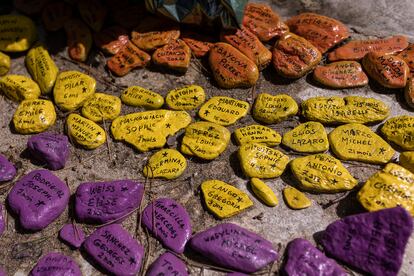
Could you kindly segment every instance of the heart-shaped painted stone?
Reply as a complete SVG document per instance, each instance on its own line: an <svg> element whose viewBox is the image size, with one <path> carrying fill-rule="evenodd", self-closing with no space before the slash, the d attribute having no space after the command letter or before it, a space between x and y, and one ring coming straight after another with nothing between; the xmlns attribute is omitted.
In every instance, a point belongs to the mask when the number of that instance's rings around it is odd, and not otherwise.
<svg viewBox="0 0 414 276"><path fill-rule="evenodd" d="M181 276L185 276L189 275L187 271L187 268L184 262L173 254L168 252L166 252L156 259L151 265L146 272L146 276L157 276L168 275Z"/></svg>
<svg viewBox="0 0 414 276"><path fill-rule="evenodd" d="M323 152L329 150L329 144L327 134L322 124L318 122L305 122L307 123L300 124L293 129L285 133L283 137L282 144L296 151L301 152L313 153L318 152Z"/></svg>
<svg viewBox="0 0 414 276"><path fill-rule="evenodd" d="M183 40L178 39L171 42L162 47L155 50L152 56L152 59L155 64L161 67L182 73L186 72L189 66L191 57L191 50Z"/></svg>
<svg viewBox="0 0 414 276"><path fill-rule="evenodd" d="M30 272L28 276L42 276L46 275L55 276L61 275L70 276L83 276L78 265L75 260L68 256L62 254L58 252L49 252L40 259Z"/></svg>
<svg viewBox="0 0 414 276"><path fill-rule="evenodd" d="M70 224L66 224L60 229L59 234L59 238L74 248L80 248L85 239L85 235L81 227L74 223L68 223Z"/></svg>
<svg viewBox="0 0 414 276"><path fill-rule="evenodd" d="M90 50L92 46L92 35L90 30L88 26L81 20L77 18L73 18L65 22L64 27L66 34L67 38L68 54L71 59L81 62L85 62L88 56Z"/></svg>
<svg viewBox="0 0 414 276"><path fill-rule="evenodd" d="M0 183L12 180L16 175L16 169L15 167L4 155L0 154Z"/></svg>

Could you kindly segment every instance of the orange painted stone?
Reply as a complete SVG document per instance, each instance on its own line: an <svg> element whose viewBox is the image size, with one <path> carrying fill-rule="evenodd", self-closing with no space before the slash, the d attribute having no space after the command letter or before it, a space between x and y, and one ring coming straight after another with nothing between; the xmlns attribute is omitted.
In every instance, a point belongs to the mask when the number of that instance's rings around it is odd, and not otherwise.
<svg viewBox="0 0 414 276"><path fill-rule="evenodd" d="M414 44L410 44L408 47L399 54L398 53L398 57L402 58L406 62L410 69L411 74L414 74Z"/></svg>
<svg viewBox="0 0 414 276"><path fill-rule="evenodd" d="M383 54L394 54L399 52L403 50L408 47L408 42L407 37L400 35L394 36L384 39L357 40L353 40L329 53L328 58L330 61L347 60L359 60L363 58L368 52L379 52Z"/></svg>
<svg viewBox="0 0 414 276"><path fill-rule="evenodd" d="M93 31L98 32L100 31L103 25L108 11L106 5L99 0L81 0L83 1L78 1L78 9L81 16L84 21Z"/></svg>
<svg viewBox="0 0 414 276"><path fill-rule="evenodd" d="M190 48L194 56L198 58L205 56L209 51L214 44L212 38L193 32L186 32L182 33L181 38Z"/></svg>
<svg viewBox="0 0 414 276"><path fill-rule="evenodd" d="M269 5L260 3L250 3L245 7L244 14L242 24L247 28L254 34L262 41L266 42L275 37L280 37L285 33L289 31L289 29L285 23L281 20L278 14L273 11Z"/></svg>
<svg viewBox="0 0 414 276"><path fill-rule="evenodd" d="M366 54L362 61L364 68L368 75L374 79L380 84L385 87L390 88L405 88L409 74L409 68L403 59L399 57L391 55L384 55L380 53L372 52Z"/></svg>
<svg viewBox="0 0 414 276"><path fill-rule="evenodd" d="M260 41L255 35L246 28L242 27L241 29L233 30L228 30L221 33L221 40L231 45L236 48L245 55L257 65L260 70L264 69L270 62L272 58L272 54Z"/></svg>
<svg viewBox="0 0 414 276"><path fill-rule="evenodd" d="M155 51L152 56L152 60L156 65L180 72L186 72L189 66L191 57L191 51L188 45L182 40L178 39L156 50Z"/></svg>
<svg viewBox="0 0 414 276"><path fill-rule="evenodd" d="M95 45L101 49L104 53L114 55L120 51L123 46L127 44L129 39L127 30L122 27L118 26L113 26L103 30L98 33L95 33L93 37Z"/></svg>
<svg viewBox="0 0 414 276"><path fill-rule="evenodd" d="M315 67L320 61L322 56L318 49L305 39L292 33L285 34L277 41L273 50L273 65L279 75L289 78L300 78Z"/></svg>
<svg viewBox="0 0 414 276"><path fill-rule="evenodd" d="M66 3L64 2L54 2L45 6L45 7L42 12L42 21L44 26L47 31L56 31L64 27L65 22L69 20L72 16L72 7Z"/></svg>
<svg viewBox="0 0 414 276"><path fill-rule="evenodd" d="M64 24L64 28L66 32L67 37L68 53L71 59L82 62L86 61L88 55L92 45L92 36L90 31L87 25L83 21L79 19L73 18L68 21Z"/></svg>
<svg viewBox="0 0 414 276"><path fill-rule="evenodd" d="M150 62L151 58L147 53L141 50L129 41L117 54L110 58L107 62L108 67L111 72L118 76L124 76L133 69L138 68L144 67Z"/></svg>
<svg viewBox="0 0 414 276"><path fill-rule="evenodd" d="M248 58L238 50L229 44L220 42L219 43L215 43L209 54L209 64L215 79L218 85L223 88L250 87L254 85L257 81L259 76L259 71L255 63Z"/></svg>
<svg viewBox="0 0 414 276"><path fill-rule="evenodd" d="M413 108L414 110L414 78L412 75L407 82L407 84L405 88L404 95L404 96L409 107Z"/></svg>
<svg viewBox="0 0 414 276"><path fill-rule="evenodd" d="M303 13L289 19L286 23L288 26L291 32L303 37L308 40L314 45L318 48L321 53L324 53L337 44L345 39L349 37L349 33L348 29L344 24L339 21L329 17L313 13Z"/></svg>
<svg viewBox="0 0 414 276"><path fill-rule="evenodd" d="M349 88L363 86L368 84L368 77L363 71L361 66L358 62L354 61L341 61L328 64L325 66L317 66L314 71L313 74L314 79L320 83L326 86L334 88Z"/></svg>

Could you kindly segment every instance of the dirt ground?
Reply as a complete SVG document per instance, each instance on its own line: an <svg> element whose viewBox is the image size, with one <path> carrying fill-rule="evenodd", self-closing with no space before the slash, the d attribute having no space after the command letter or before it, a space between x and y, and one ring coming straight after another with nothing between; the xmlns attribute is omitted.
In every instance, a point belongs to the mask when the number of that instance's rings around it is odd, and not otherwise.
<svg viewBox="0 0 414 276"><path fill-rule="evenodd" d="M321 231L330 223L341 217L365 211L357 201L355 192L328 195L306 194L314 201L310 208L298 211L289 209L283 201L281 192L286 185L296 185L288 169L281 177L265 181L279 196L279 205L274 208L266 207L255 198L247 187L248 179L242 174L236 154L238 148L233 139L223 155L208 163L188 157L188 167L182 176L175 180L155 180L147 183L140 172L152 152L140 153L124 143L115 141L109 136L108 143L94 150L84 150L75 146L71 146L71 156L65 168L54 173L67 182L73 194L81 182L123 179L137 179L146 183L146 191L143 207L151 200L160 197L171 197L186 207L192 220L194 232L202 231L221 222L233 222L258 233L271 241L282 255L288 242L297 237L306 238L315 243ZM223 90L216 87L209 76L197 63L193 62L187 73L182 76L164 74L154 67L134 71L122 78L114 78L104 69L105 57L96 52L92 52L87 64L78 64L69 60L65 48L65 36L63 32L47 36L46 42L60 70L79 70L97 78L97 91L119 96L126 86L137 85L153 90L165 96L169 90L188 84L197 84L203 87L209 97L223 95L232 97L252 103L258 93L265 92L273 94L287 93L300 102L313 96L354 95L367 96L382 100L391 107L391 116L403 114L413 114L402 101L402 90L387 90L372 84L362 88L338 90L322 89L308 76L295 81L287 81L277 76L272 68L268 68L261 73L255 89L241 89ZM268 2L285 19L302 11L313 11L337 18L349 26L352 33L352 38L371 38L399 34L407 35L414 43L414 33L412 27L414 20L414 2L410 0L389 1L385 0L367 0L363 1L345 0L273 0ZM70 220L72 211L69 207L61 216L44 230L36 233L26 233L15 227L14 218L8 214L7 230L0 239L0 265L6 269L9 275L26 275L42 255L52 251L58 251L73 257L80 266L84 275L102 275L86 261L80 251L71 249L57 239L57 231ZM198 186L207 179L218 179L231 184L248 193L254 203L253 207L234 217L220 222L204 209ZM0 101L0 152L10 158L18 167L18 178L38 167L30 162L24 153L28 136L15 134L9 125L17 104L1 96ZM121 224L146 248L147 256L144 263L145 270L164 250L158 241L146 235L142 228L137 224L139 209ZM212 269L207 261L191 252L185 252L184 258L192 275L225 275L221 272ZM360 184L381 167L355 162L343 162ZM414 275L414 237L410 238L400 275ZM294 117L271 127L282 135L300 123L301 117ZM13 56L11 73L28 75L24 63L24 55ZM66 114L59 112L57 123L49 130L63 133ZM228 128L232 132L237 128L254 122L250 114ZM260 274L276 274L282 263L281 259ZM179 148L182 131L176 137L168 140L168 147ZM143 111L139 108L134 108L123 105L122 114ZM10 186L0 188L0 202L4 202ZM285 148L276 147L293 158L299 155ZM93 232L94 226L81 225L87 233ZM104 127L109 130L109 121ZM372 127L375 131L381 124ZM192 112L194 120L198 117Z"/></svg>

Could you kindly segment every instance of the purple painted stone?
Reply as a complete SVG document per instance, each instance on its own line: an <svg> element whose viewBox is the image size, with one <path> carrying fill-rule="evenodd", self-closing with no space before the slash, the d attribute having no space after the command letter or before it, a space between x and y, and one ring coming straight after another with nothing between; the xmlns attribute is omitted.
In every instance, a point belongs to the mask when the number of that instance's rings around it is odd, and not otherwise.
<svg viewBox="0 0 414 276"><path fill-rule="evenodd" d="M63 181L49 171L44 169L40 170L35 170L24 176L17 181L9 194L7 199L12 211L19 217L19 222L24 229L31 230L40 230L46 227L58 217L64 211L69 200L70 193L69 189Z"/></svg>
<svg viewBox="0 0 414 276"><path fill-rule="evenodd" d="M118 224L112 224L99 228L88 237L83 244L83 246L92 259L107 271L116 275L136 275L140 268L144 250L142 246L125 230Z"/></svg>
<svg viewBox="0 0 414 276"><path fill-rule="evenodd" d="M130 180L115 180L117 181L99 182L90 182L80 184L76 191L75 200L75 212L78 219L83 222L102 224L119 219L135 209L139 206L143 196L144 188L141 183Z"/></svg>
<svg viewBox="0 0 414 276"><path fill-rule="evenodd" d="M70 257L57 252L50 252L41 258L35 266L30 272L29 276L63 276L61 275L68 276L82 276L82 274L77 263Z"/></svg>
<svg viewBox="0 0 414 276"><path fill-rule="evenodd" d="M327 227L323 235L321 243L328 254L354 267L376 276L383 276L397 275L402 263L403 256L407 242L413 230L413 223L411 215L401 207L397 207L373 212L349 216L332 223Z"/></svg>
<svg viewBox="0 0 414 276"><path fill-rule="evenodd" d="M246 229L231 223L223 223L208 229L193 236L190 241L190 247L215 263L224 267L237 270L242 272L251 273L255 272L263 268L278 258L278 253L274 250L271 242Z"/></svg>
<svg viewBox="0 0 414 276"><path fill-rule="evenodd" d="M184 207L172 199L166 198L162 198L156 200L149 204L147 206L142 213L142 223L148 230L168 248L177 253L183 253L186 244L191 236L192 230L190 217Z"/></svg>
<svg viewBox="0 0 414 276"><path fill-rule="evenodd" d="M0 266L0 276L7 276L7 274L5 270L3 270L5 269Z"/></svg>
<svg viewBox="0 0 414 276"><path fill-rule="evenodd" d="M346 276L347 274L335 261L327 257L307 240L299 238L290 242L287 249L287 260L284 269L285 274L289 276L297 276L301 275L316 276L329 276L333 275L338 276Z"/></svg>
<svg viewBox="0 0 414 276"><path fill-rule="evenodd" d="M158 258L153 263L149 268L146 274L146 276L157 276L168 275L181 276L185 276L189 275L185 264L183 261L171 253L167 252L163 254Z"/></svg>
<svg viewBox="0 0 414 276"><path fill-rule="evenodd" d="M16 169L14 166L4 155L0 154L0 182L4 182L12 180L16 175Z"/></svg>
<svg viewBox="0 0 414 276"><path fill-rule="evenodd" d="M75 224L70 223L65 225L64 225L59 232L59 237L65 242L71 246L75 248L80 248L85 239L85 235L83 231L79 226Z"/></svg>
<svg viewBox="0 0 414 276"><path fill-rule="evenodd" d="M0 205L0 236L2 235L5 229L5 221L3 207L4 206Z"/></svg>
<svg viewBox="0 0 414 276"><path fill-rule="evenodd" d="M27 146L34 159L46 164L49 169L53 170L57 170L63 168L69 156L69 142L67 136L48 132L37 134L30 137L27 143Z"/></svg>

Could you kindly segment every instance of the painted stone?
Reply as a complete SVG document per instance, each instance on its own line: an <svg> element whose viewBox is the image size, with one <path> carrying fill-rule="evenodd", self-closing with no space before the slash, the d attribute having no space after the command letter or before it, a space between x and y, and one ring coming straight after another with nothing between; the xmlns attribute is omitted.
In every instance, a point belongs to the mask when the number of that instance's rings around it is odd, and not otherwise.
<svg viewBox="0 0 414 276"><path fill-rule="evenodd" d="M249 103L247 102L228 97L222 96L216 96L209 99L200 109L198 113L201 118L208 121L221 125L226 126L233 124L239 119L247 115L249 108Z"/></svg>
<svg viewBox="0 0 414 276"><path fill-rule="evenodd" d="M25 63L29 73L33 79L39 86L42 94L49 94L52 90L56 80L59 70L44 45L38 44L29 50L25 58Z"/></svg>
<svg viewBox="0 0 414 276"><path fill-rule="evenodd" d="M178 39L171 42L155 50L152 56L152 59L155 64L161 67L182 73L186 72L190 64L191 54L191 50L183 40Z"/></svg>
<svg viewBox="0 0 414 276"><path fill-rule="evenodd" d="M24 100L20 103L15 112L13 116L13 122L15 130L19 133L24 134L38 133L46 130L55 123L56 119L56 114L53 103L50 100L34 99L32 100Z"/></svg>
<svg viewBox="0 0 414 276"><path fill-rule="evenodd" d="M57 106L61 109L65 111L72 111L77 109L83 105L85 101L95 93L96 80L89 76L78 71L64 71L59 74L57 78L55 86L53 92L54 100Z"/></svg>
<svg viewBox="0 0 414 276"><path fill-rule="evenodd" d="M116 75L120 77L125 75L132 70L136 68L140 68L144 67L149 63L151 59L150 55L141 50L129 41L117 52L117 54L112 57L107 61L107 65L110 71Z"/></svg>
<svg viewBox="0 0 414 276"><path fill-rule="evenodd" d="M254 193L262 202L271 207L278 205L278 200L276 195L269 186L268 186L261 180L257 178L251 178L250 182L251 186L251 188Z"/></svg>
<svg viewBox="0 0 414 276"><path fill-rule="evenodd" d="M188 276L187 268L184 262L173 254L168 252L165 252L153 262L146 272L146 276L156 276L167 275L184 276Z"/></svg>
<svg viewBox="0 0 414 276"><path fill-rule="evenodd" d="M331 149L340 159L345 160L357 161L376 164L386 164L393 156L395 152L381 137L376 134L369 128L361 124L348 124L335 128L328 136L331 148Z"/></svg>
<svg viewBox="0 0 414 276"><path fill-rule="evenodd" d="M200 34L196 32L187 32L189 31L182 33L180 37L190 48L192 53L195 57L200 58L206 55L214 45L213 40L213 39L207 36Z"/></svg>
<svg viewBox="0 0 414 276"><path fill-rule="evenodd" d="M193 155L203 159L210 160L217 158L227 147L229 143L230 139L230 132L224 127L214 123L208 122L203 122L201 121L190 124L186 129L185 134L182 141L181 147L181 151L185 154L189 155Z"/></svg>
<svg viewBox="0 0 414 276"><path fill-rule="evenodd" d="M414 116L405 115L401 115L388 119L381 128L381 132L386 139L387 140L394 143L400 147L404 150L414 150Z"/></svg>
<svg viewBox="0 0 414 276"><path fill-rule="evenodd" d="M132 106L139 107L143 107L149 109L159 109L164 103L164 98L159 94L150 90L143 88L139 86L130 86L121 93L121 99L123 103Z"/></svg>
<svg viewBox="0 0 414 276"><path fill-rule="evenodd" d="M198 108L205 100L205 94L204 90L201 86L195 85L189 85L174 89L168 92L165 100L169 108L175 110L192 110Z"/></svg>
<svg viewBox="0 0 414 276"><path fill-rule="evenodd" d="M256 84L259 77L259 70L256 64L238 50L229 44L220 42L215 44L210 50L209 57L209 64L213 74L213 76L219 86L223 88L229 88L250 87Z"/></svg>
<svg viewBox="0 0 414 276"><path fill-rule="evenodd" d="M117 54L129 41L128 34L127 30L120 26L113 26L105 29L93 35L94 42L97 47L101 49L104 53L108 54L113 55Z"/></svg>
<svg viewBox="0 0 414 276"><path fill-rule="evenodd" d="M252 206L253 204L248 195L235 187L224 182L219 180L206 180L201 185L201 190L203 194L204 202L208 210L220 219L228 218L238 214L244 210Z"/></svg>
<svg viewBox="0 0 414 276"><path fill-rule="evenodd" d="M407 84L404 90L404 97L408 106L413 109L414 109L414 79L412 76L408 79Z"/></svg>
<svg viewBox="0 0 414 276"><path fill-rule="evenodd" d="M328 56L329 61L348 60L359 60L363 58L367 53L372 52L376 52L388 55L391 54L395 54L403 50L408 47L408 40L406 36L398 35L383 39L355 40L351 41L329 53Z"/></svg>
<svg viewBox="0 0 414 276"><path fill-rule="evenodd" d="M239 145L250 143L258 143L263 144L270 147L275 146L281 143L282 138L278 132L268 127L256 124L252 124L254 125L250 125L240 128L239 128L234 131L234 135L236 140Z"/></svg>
<svg viewBox="0 0 414 276"><path fill-rule="evenodd" d="M238 155L241 167L245 175L249 177L264 178L274 178L280 176L284 171L289 161L289 157L281 152L275 149L270 148L264 145L256 143L252 143L250 144L245 144L241 145L238 151Z"/></svg>
<svg viewBox="0 0 414 276"><path fill-rule="evenodd" d="M71 59L81 62L85 62L88 56L90 50L92 46L92 35L90 30L86 24L81 20L77 18L73 18L65 22L64 27L66 34L67 38L68 54ZM83 0L79 2L84 2Z"/></svg>
<svg viewBox="0 0 414 276"><path fill-rule="evenodd" d="M0 53L0 76L6 75L10 69L11 64L10 57L7 55L1 52Z"/></svg>
<svg viewBox="0 0 414 276"><path fill-rule="evenodd" d="M136 276L140 268L144 254L144 249L120 224L111 224L97 229L87 238L83 244L84 249L89 256L104 269L110 273L115 275Z"/></svg>
<svg viewBox="0 0 414 276"><path fill-rule="evenodd" d="M320 83L328 87L335 88L350 88L364 86L368 84L368 77L363 71L361 66L359 62L353 61L341 61L328 64L324 66L317 66L313 73L313 78Z"/></svg>
<svg viewBox="0 0 414 276"><path fill-rule="evenodd" d="M190 241L190 245L192 249L219 265L228 268L248 273L252 273L260 270L278 259L278 254L271 242L250 231L235 224L229 223L222 223L194 235Z"/></svg>
<svg viewBox="0 0 414 276"><path fill-rule="evenodd" d="M68 134L71 140L77 144L87 149L94 149L102 145L106 140L106 134L104 129L92 121L72 112L67 118L66 125Z"/></svg>
<svg viewBox="0 0 414 276"><path fill-rule="evenodd" d="M74 223L68 223L70 224L66 224L60 229L59 234L59 238L68 244L72 247L77 249L80 248L85 239L85 234L82 229L81 227Z"/></svg>
<svg viewBox="0 0 414 276"><path fill-rule="evenodd" d="M342 23L332 18L325 16L313 13L302 13L298 15L290 18L286 23L289 27L290 31L306 39L310 42L317 47L322 54L324 53L337 44L349 37L349 32L347 27Z"/></svg>
<svg viewBox="0 0 414 276"><path fill-rule="evenodd" d="M402 58L396 56L390 55L386 55L379 53L371 52L366 54L362 60L363 66L368 75L380 84L385 87L390 88L405 88L410 71L408 66Z"/></svg>
<svg viewBox="0 0 414 276"><path fill-rule="evenodd" d="M22 75L7 75L0 79L0 90L9 98L15 101L20 102L24 100L37 99L41 94L40 88L37 83L30 78Z"/></svg>
<svg viewBox="0 0 414 276"><path fill-rule="evenodd" d="M290 96L285 94L273 95L266 93L260 93L256 98L253 109L253 117L257 120L264 123L271 124L277 123L282 121L286 119L291 116L295 115L298 111L298 106L295 100Z"/></svg>
<svg viewBox="0 0 414 276"><path fill-rule="evenodd" d="M146 166L144 166L143 173L145 177L152 178L157 178L174 179L179 177L185 170L187 166L187 162L185 158L181 153L174 149L162 149L151 156Z"/></svg>
<svg viewBox="0 0 414 276"><path fill-rule="evenodd" d="M0 183L12 180L16 175L16 169L15 167L4 155L0 154Z"/></svg>
<svg viewBox="0 0 414 276"><path fill-rule="evenodd" d="M81 0L83 1L78 1L77 5L81 17L93 31L98 32L100 31L104 23L105 18L108 12L107 7L105 4L98 0Z"/></svg>
<svg viewBox="0 0 414 276"><path fill-rule="evenodd" d="M343 98L335 96L330 97L313 97L301 103L302 114L306 119L320 122L324 124L365 123L374 123L379 122L385 119L389 116L390 110L388 106L381 101L376 99L357 96L347 96Z"/></svg>
<svg viewBox="0 0 414 276"><path fill-rule="evenodd" d="M401 166L413 173L414 173L414 151L409 151L405 152L402 152L399 157L399 162Z"/></svg>
<svg viewBox="0 0 414 276"><path fill-rule="evenodd" d="M31 157L46 165L49 169L54 170L58 170L64 168L65 165L70 153L69 146L69 142L67 136L55 133L48 132L45 132L31 136L28 140L27 145L28 150L31 153Z"/></svg>
<svg viewBox="0 0 414 276"><path fill-rule="evenodd" d="M290 186L285 188L284 187L283 193L284 199L287 205L292 209L298 210L300 209L304 209L310 207L312 203L306 196L306 195L295 188Z"/></svg>
<svg viewBox="0 0 414 276"><path fill-rule="evenodd" d="M111 129L112 134L116 140L122 140L134 146L138 150L144 152L156 148L162 148L167 142L166 138L169 136L174 135L181 129L187 127L191 121L191 117L186 111L175 111L163 110L149 111L134 113L123 116L120 116L112 122Z"/></svg>
<svg viewBox="0 0 414 276"><path fill-rule="evenodd" d="M321 123L313 121L300 124L296 127L288 132L284 134L282 144L298 152L314 153L327 151L329 148L329 143L327 135L325 129Z"/></svg>
<svg viewBox="0 0 414 276"><path fill-rule="evenodd" d="M305 39L292 33L286 33L277 41L273 49L272 55L273 57L273 65L277 73L282 76L288 78L300 78L313 69L321 60L322 56L317 47L313 45Z"/></svg>
<svg viewBox="0 0 414 276"><path fill-rule="evenodd" d="M400 53L397 56L403 59L409 67L410 69L411 74L413 74L414 72L414 44L409 44L409 46Z"/></svg>
<svg viewBox="0 0 414 276"><path fill-rule="evenodd" d="M327 257L319 250L307 240L300 238L296 238L288 244L286 256L287 260L283 267L283 271L287 276L300 275L329 275L344 276L348 275L341 266L340 266L333 260Z"/></svg>
<svg viewBox="0 0 414 276"><path fill-rule="evenodd" d="M68 256L62 254L58 252L49 252L40 259L30 272L28 276L47 276L45 275L54 276L64 275L67 276L82 276L81 270L75 260Z"/></svg>
<svg viewBox="0 0 414 276"><path fill-rule="evenodd" d="M245 7L244 12L244 16L242 22L243 26L247 28L254 34L262 41L266 42L270 40L275 37L280 37L285 33L289 31L289 29L285 23L281 19L277 13L273 11L269 5L262 3L248 3Z"/></svg>
<svg viewBox="0 0 414 276"><path fill-rule="evenodd" d="M85 101L82 107L82 115L87 118L95 122L101 122L104 120L112 120L119 116L121 109L121 102L120 98L115 96L103 93L95 93L89 98Z"/></svg>
<svg viewBox="0 0 414 276"><path fill-rule="evenodd" d="M341 163L339 160L327 154L316 154L297 158L290 162L290 167L294 176L298 181L301 189L313 192L324 193L332 193L341 192L353 189L358 183L358 182Z"/></svg>
<svg viewBox="0 0 414 276"><path fill-rule="evenodd" d="M20 52L28 50L31 46L37 39L37 30L35 25L33 21L28 17L21 15L12 15L0 15L0 51L11 52Z"/></svg>
<svg viewBox="0 0 414 276"><path fill-rule="evenodd" d="M21 226L26 230L35 231L41 230L45 228L57 218L58 218L65 209L69 201L70 191L66 184L56 176L49 171L44 169L32 171L21 178L17 181L8 195L7 200L12 211L17 215Z"/></svg>
<svg viewBox="0 0 414 276"><path fill-rule="evenodd" d="M113 180L115 181L93 182L88 182L80 184L76 190L75 199L75 210L76 216L81 222L97 224L103 224L123 218L139 206L144 192L144 186L138 182L130 180Z"/></svg>
<svg viewBox="0 0 414 276"><path fill-rule="evenodd" d="M72 17L72 7L68 3L62 2L53 2L49 3L43 8L41 17L42 19L43 25L47 31L57 31L63 28L66 21L70 20Z"/></svg>
<svg viewBox="0 0 414 276"><path fill-rule="evenodd" d="M397 275L401 266L406 245L413 229L413 223L411 215L401 207L396 207L375 212L358 214L346 217L331 223L326 229L321 240L321 242L327 254L343 262L372 275L384 276L387 275Z"/></svg>
<svg viewBox="0 0 414 276"><path fill-rule="evenodd" d="M162 242L164 246L177 253L183 253L186 245L192 234L191 220L185 208L174 200L167 198L160 198L148 204L142 213L142 223L154 236Z"/></svg>

